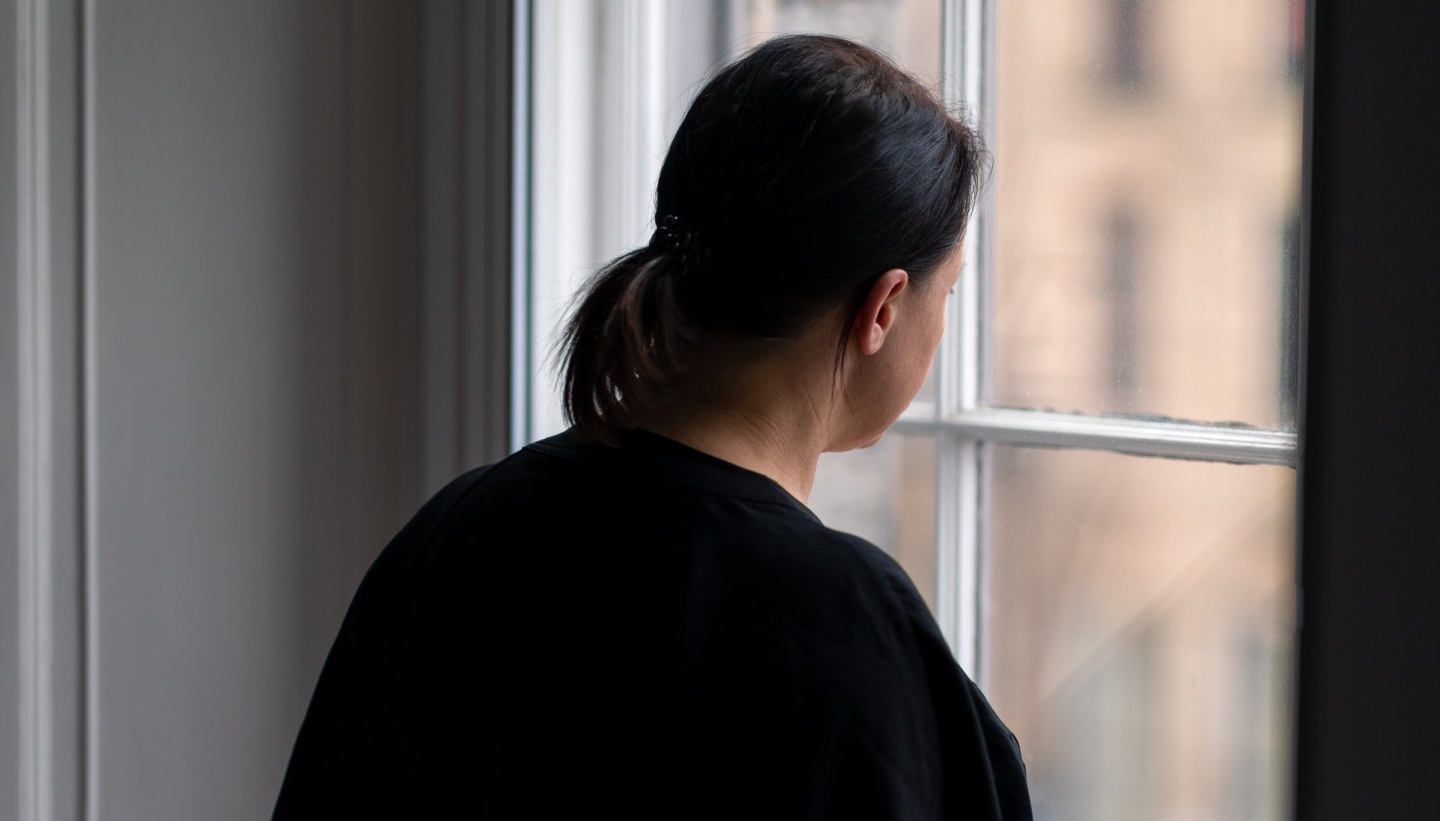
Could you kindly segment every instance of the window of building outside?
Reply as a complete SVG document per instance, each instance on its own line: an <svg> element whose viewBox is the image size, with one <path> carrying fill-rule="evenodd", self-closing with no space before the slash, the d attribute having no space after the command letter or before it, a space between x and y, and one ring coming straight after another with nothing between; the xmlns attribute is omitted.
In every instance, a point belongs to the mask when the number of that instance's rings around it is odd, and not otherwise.
<svg viewBox="0 0 1440 821"><path fill-rule="evenodd" d="M649 238L653 184L671 133L706 73L774 33L823 30L876 44L936 87L984 130L995 162L984 200L966 238L966 263L947 334L931 376L900 424L873 449L824 457L810 504L829 526L864 536L896 556L924 595L961 661L1020 739L1040 819L1275 819L1288 817L1294 643L1296 240L1301 214L1303 3L1285 0L722 0L679 2L538 0L530 4L529 254L518 367L526 377L519 441L561 428L549 353L568 297L597 265Z"/></svg>

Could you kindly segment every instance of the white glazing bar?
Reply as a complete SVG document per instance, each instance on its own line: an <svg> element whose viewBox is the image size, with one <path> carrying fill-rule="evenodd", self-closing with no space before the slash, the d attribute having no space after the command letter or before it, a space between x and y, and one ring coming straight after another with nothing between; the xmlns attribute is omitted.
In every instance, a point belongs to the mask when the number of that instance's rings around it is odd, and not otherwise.
<svg viewBox="0 0 1440 821"><path fill-rule="evenodd" d="M961 505L955 503L961 482L961 454L954 437L939 436L937 431L931 427L924 430L936 440L936 528L937 548L935 552L935 616L942 633L953 652L966 643L960 641L959 629L960 587L960 535L962 528Z"/></svg>
<svg viewBox="0 0 1440 821"><path fill-rule="evenodd" d="M958 643L953 647L960 664L977 681L983 681L981 643L984 630L981 591L984 579L982 562L987 548L985 518L988 494L985 457L990 451L978 438L949 434L957 444L961 464L958 497L962 525L958 547L959 574ZM991 216L994 210L988 185L980 193L965 241L972 259L960 299L963 327L960 414L988 400L987 331L992 316L989 297L994 274ZM988 105L992 80L988 30L992 14L991 0L963 0L964 13L962 78L966 113L988 143L993 141L993 108Z"/></svg>
<svg viewBox="0 0 1440 821"><path fill-rule="evenodd" d="M953 574L955 587L954 637L951 641L952 650L961 666L978 682L981 675L979 650L981 631L979 602L982 537L983 481L982 443L972 438L941 436L947 450L954 455L958 504L952 505L956 510L960 538L956 541L955 562L958 572Z"/></svg>
<svg viewBox="0 0 1440 821"><path fill-rule="evenodd" d="M995 190L990 177L991 166L986 165L968 242L975 247L978 258L975 268L974 291L968 301L977 318L971 337L973 381L965 408L972 409L989 403L993 397L994 347L993 331L995 314L994 285L997 275L995 260ZM965 69L967 104L988 150L995 146L998 111L995 99L995 53L997 4L991 0L967 0L966 56Z"/></svg>
<svg viewBox="0 0 1440 821"><path fill-rule="evenodd" d="M529 197L524 218L528 223L527 246L529 259L527 341L529 346L526 439L542 438L564 430L560 397L550 357L566 312L575 277L593 266L594 202L596 184L592 156L592 139L566 139L566 135L593 134L593 123L616 102L611 96L599 100L588 82L599 64L599 10L594 2L563 3L559 0L535 0L530 4L529 117Z"/></svg>
<svg viewBox="0 0 1440 821"><path fill-rule="evenodd" d="M958 498L960 464L953 439L936 437L935 505L936 517L935 583L934 598L937 622L947 642L953 649L961 644L958 632L959 582L958 548L962 526L957 505L952 502ZM918 418L933 422L940 414L957 411L959 349L957 329L959 315L955 299L951 299L947 307L947 323L950 330L943 337L933 366L936 370L938 402L912 402L903 418ZM947 104L953 106L958 98L956 59L961 51L957 36L961 28L954 0L949 0L942 5L941 48L941 93ZM970 270L971 260L968 251L962 263L962 279ZM937 434L933 427L924 427L924 431L934 438Z"/></svg>
<svg viewBox="0 0 1440 821"><path fill-rule="evenodd" d="M941 364L940 413L948 417L958 410L975 407L979 400L982 319L980 309L987 255L984 241L986 210L982 207L972 214L963 249L962 271L955 298L951 300L949 322L950 331ZM946 0L942 17L942 96L957 115L974 123L980 109L981 0Z"/></svg>
<svg viewBox="0 0 1440 821"><path fill-rule="evenodd" d="M977 441L946 433L932 426L925 429L937 438L936 618L959 663L974 676L978 653L978 573L979 531L976 516L981 502L981 471ZM979 385L981 264L986 260L974 226L984 215L976 213L964 245L961 276L956 297L949 302L949 331L940 351L938 365L938 407L928 403L913 405L906 419L948 417L976 405ZM941 55L942 97L960 117L974 117L978 98L978 2L961 0L947 0L942 7Z"/></svg>
<svg viewBox="0 0 1440 821"><path fill-rule="evenodd" d="M667 19L667 4L658 0L650 0L641 7L640 36L643 47L638 50L642 59L640 83L641 102L639 127L642 138L639 142L641 170L640 181L640 213L644 224L648 229L660 171L668 144L666 113Z"/></svg>
<svg viewBox="0 0 1440 821"><path fill-rule="evenodd" d="M615 97L598 112L600 151L591 158L597 178L602 181L593 202L601 228L592 262L597 264L642 245L648 236L654 202L654 193L664 149L665 122L664 101L665 64L664 5L660 0L625 0L613 3L596 3L602 45L596 53L603 83L613 84L606 91Z"/></svg>
<svg viewBox="0 0 1440 821"><path fill-rule="evenodd" d="M915 433L944 431L997 444L1101 450L1147 456L1247 464L1296 466L1298 455L1297 434L1240 425L1216 425L1161 418L1114 417L1019 409L979 409L962 412L937 421L903 418L895 426L902 432Z"/></svg>

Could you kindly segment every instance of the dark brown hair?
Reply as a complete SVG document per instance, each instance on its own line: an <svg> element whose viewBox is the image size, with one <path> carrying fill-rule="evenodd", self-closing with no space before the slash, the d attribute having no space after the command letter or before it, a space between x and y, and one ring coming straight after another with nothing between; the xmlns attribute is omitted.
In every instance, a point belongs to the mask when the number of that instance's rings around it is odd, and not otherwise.
<svg viewBox="0 0 1440 821"><path fill-rule="evenodd" d="M662 404L687 364L687 352L699 339L723 337L759 343L793 338L823 313L844 304L857 307L876 278L888 269L904 268L919 286L957 246L976 197L984 155L977 133L947 112L935 93L869 47L836 36L792 35L773 38L720 71L700 91L675 134L660 173L656 197L656 232L649 245L621 256L599 271L586 287L561 341L566 416L582 434L608 442L640 413ZM843 356L849 325L838 342Z"/></svg>

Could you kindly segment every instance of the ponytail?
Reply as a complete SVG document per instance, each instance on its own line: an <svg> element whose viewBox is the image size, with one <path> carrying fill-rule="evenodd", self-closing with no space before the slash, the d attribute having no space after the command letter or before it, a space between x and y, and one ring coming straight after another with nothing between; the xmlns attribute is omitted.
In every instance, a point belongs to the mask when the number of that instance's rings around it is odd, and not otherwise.
<svg viewBox="0 0 1440 821"><path fill-rule="evenodd" d="M654 243L619 257L595 275L583 291L577 308L565 328L561 342L563 381L562 397L566 419L583 435L594 440L613 443L618 433L630 426L635 416L660 404L683 369L684 350L696 337L695 331L682 314L675 294L676 280L684 266L681 257Z"/></svg>

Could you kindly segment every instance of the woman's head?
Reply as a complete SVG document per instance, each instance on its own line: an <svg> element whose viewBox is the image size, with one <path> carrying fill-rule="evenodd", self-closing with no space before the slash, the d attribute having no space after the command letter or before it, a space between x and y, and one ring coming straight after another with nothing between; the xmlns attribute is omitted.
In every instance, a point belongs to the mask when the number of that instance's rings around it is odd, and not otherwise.
<svg viewBox="0 0 1440 821"><path fill-rule="evenodd" d="M976 134L948 113L933 92L872 49L839 37L796 35L772 39L716 74L697 95L673 140L660 174L656 197L656 233L650 244L613 262L590 282L564 340L566 413L582 432L604 439L666 401L697 344L724 344L759 351L805 335L821 317L859 309L882 275L898 269L908 274L908 287L924 291L943 262L953 259L976 195L983 152ZM836 327L836 357L843 357L851 325Z"/></svg>

